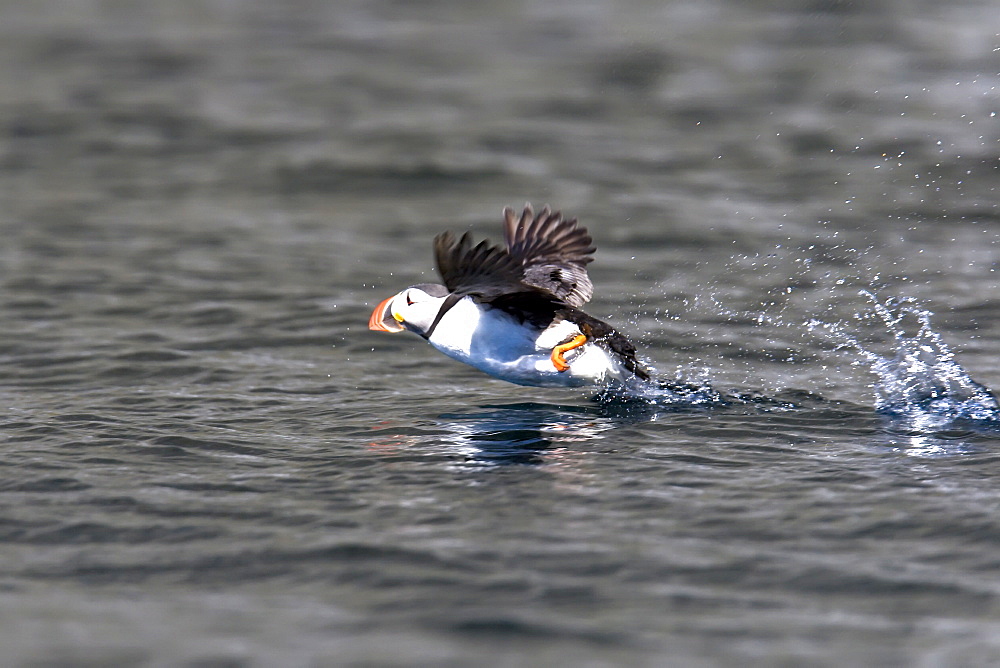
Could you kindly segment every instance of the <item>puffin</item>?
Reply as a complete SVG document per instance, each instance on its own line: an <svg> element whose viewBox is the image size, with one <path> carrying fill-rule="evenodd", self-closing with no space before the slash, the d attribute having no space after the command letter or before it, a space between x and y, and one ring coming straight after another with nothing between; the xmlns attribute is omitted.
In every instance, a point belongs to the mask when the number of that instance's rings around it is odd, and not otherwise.
<svg viewBox="0 0 1000 668"><path fill-rule="evenodd" d="M586 269L596 249L586 228L546 206L536 215L528 203L519 215L510 207L505 208L503 225L504 247L485 240L473 245L469 231L458 239L449 231L436 236L432 245L442 284L424 283L410 286L380 302L369 317L369 330L392 333L409 330L446 355L499 379L525 386L552 387L578 387L592 384L627 383L630 379L649 380L651 371L637 359L636 347L610 325L579 309L593 296L593 286Z"/></svg>

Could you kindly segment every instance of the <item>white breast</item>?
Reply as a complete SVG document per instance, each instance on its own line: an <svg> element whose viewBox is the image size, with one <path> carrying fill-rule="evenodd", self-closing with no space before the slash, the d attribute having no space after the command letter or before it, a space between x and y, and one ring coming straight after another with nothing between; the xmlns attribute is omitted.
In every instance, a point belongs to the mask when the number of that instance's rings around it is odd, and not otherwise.
<svg viewBox="0 0 1000 668"><path fill-rule="evenodd" d="M563 372L557 371L550 360L552 348L579 332L577 326L564 320L540 332L519 322L499 309L481 306L470 297L465 297L444 315L429 340L432 345L445 354L498 378L522 385L541 386L580 386L617 378L622 379L628 374L609 353L595 344L587 344L567 354L570 370Z"/></svg>

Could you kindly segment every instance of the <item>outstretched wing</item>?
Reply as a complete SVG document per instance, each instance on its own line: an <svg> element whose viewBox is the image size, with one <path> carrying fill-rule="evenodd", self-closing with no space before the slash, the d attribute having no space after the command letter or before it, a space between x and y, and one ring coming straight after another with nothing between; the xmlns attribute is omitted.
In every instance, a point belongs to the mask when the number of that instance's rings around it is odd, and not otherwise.
<svg viewBox="0 0 1000 668"><path fill-rule="evenodd" d="M593 287L586 270L586 265L594 259L592 255L596 249L586 228L579 227L576 219L563 219L560 211L552 212L547 206L535 217L531 205L526 205L519 217L512 208L505 208L504 235L508 254L521 269L522 274L520 280L525 284L549 293L570 306L579 307L589 301L593 293Z"/></svg>
<svg viewBox="0 0 1000 668"><path fill-rule="evenodd" d="M446 232L434 238L434 250L437 267L445 286L450 292L460 294L472 294L487 300L508 293L525 290L522 280L523 273L520 265L506 250L483 241L473 247L470 233L466 233L456 242L452 233Z"/></svg>
<svg viewBox="0 0 1000 668"><path fill-rule="evenodd" d="M457 241L449 231L437 236L434 241L434 250L437 267L446 288L452 293L473 295L484 301L502 300L506 305L515 294L524 303L550 310L553 305L562 304L577 307L587 302L593 294L593 287L586 271L586 264L592 261L593 243L586 229L578 227L576 219L564 220L559 212L552 213L546 206L536 217L530 205L526 205L519 218L511 208L505 208L504 234L507 248L491 245L485 240L473 247L470 233L463 234Z"/></svg>

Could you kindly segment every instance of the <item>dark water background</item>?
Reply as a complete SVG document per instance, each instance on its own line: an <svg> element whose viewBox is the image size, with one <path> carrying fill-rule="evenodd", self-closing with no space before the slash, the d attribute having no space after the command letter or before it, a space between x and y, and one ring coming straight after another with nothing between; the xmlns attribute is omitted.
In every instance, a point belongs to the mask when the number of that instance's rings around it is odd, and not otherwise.
<svg viewBox="0 0 1000 668"><path fill-rule="evenodd" d="M982 666L1000 661L1000 431L959 424L928 432L879 416L868 362L806 324L812 319L841 326L871 349L892 356L894 340L864 295L917 298L974 379L999 388L1000 3L982 0L461 2L4 2L0 8L0 341L3 453L0 459L0 662L10 666L643 665ZM501 208L528 200L580 216L599 245L592 312L631 334L660 373L785 398L799 409L747 405L703 410L598 403L583 391L539 390L506 385L446 359L415 338L373 334L364 327L372 304L406 285L433 279L429 239L448 228L497 238Z"/></svg>

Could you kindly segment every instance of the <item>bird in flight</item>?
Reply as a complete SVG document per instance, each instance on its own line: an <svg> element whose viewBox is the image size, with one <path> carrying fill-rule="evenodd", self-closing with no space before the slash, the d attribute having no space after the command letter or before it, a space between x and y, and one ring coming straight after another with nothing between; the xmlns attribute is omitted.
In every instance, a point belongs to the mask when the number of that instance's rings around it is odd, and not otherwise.
<svg viewBox="0 0 1000 668"><path fill-rule="evenodd" d="M369 329L384 332L413 331L445 354L497 378L521 385L566 387L650 377L648 369L637 359L634 344L608 324L579 309L592 297L593 287L586 269L596 249L590 234L573 219L567 219L545 207L536 216L529 204L519 213L505 207L503 229L505 246L491 245L487 240L474 245L468 232L457 239L448 231L434 238L434 256L443 284L417 284L409 287L377 304L369 320Z"/></svg>

